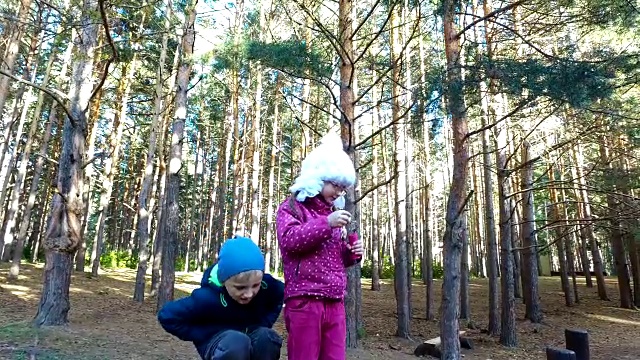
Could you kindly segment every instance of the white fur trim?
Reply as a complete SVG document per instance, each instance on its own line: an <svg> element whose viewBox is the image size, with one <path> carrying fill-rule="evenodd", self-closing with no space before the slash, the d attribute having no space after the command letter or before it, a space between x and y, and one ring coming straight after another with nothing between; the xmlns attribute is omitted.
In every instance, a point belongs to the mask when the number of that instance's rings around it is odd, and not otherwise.
<svg viewBox="0 0 640 360"><path fill-rule="evenodd" d="M350 187L354 185L356 180L356 176L354 167L350 157L342 150L342 142L339 136L334 133L328 133L321 141L318 147L311 151L303 161L301 166L301 170L299 175L290 189L291 193L296 194L296 198L300 203L307 198L316 196L321 192L325 181L331 181L345 187Z"/></svg>

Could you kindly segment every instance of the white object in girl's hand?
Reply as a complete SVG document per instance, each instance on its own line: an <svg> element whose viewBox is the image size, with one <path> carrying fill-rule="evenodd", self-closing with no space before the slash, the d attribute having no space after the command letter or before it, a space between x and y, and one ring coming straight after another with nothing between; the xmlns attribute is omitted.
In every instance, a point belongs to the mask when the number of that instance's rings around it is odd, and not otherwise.
<svg viewBox="0 0 640 360"><path fill-rule="evenodd" d="M345 208L346 204L346 200L345 200L344 196L341 196L334 200L333 204L335 207L336 208L341 210Z"/></svg>

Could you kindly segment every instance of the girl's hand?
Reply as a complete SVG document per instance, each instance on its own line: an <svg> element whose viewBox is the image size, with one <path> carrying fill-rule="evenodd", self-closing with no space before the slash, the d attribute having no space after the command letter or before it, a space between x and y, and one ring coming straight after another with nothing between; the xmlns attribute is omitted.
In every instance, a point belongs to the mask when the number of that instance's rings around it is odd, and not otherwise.
<svg viewBox="0 0 640 360"><path fill-rule="evenodd" d="M348 224L351 220L351 214L348 212L344 210L339 210L332 213L328 216L328 221L329 225L333 228L342 227Z"/></svg>
<svg viewBox="0 0 640 360"><path fill-rule="evenodd" d="M364 247L363 242L361 239L357 239L355 243L351 244L347 244L347 248L354 254L361 257L364 253Z"/></svg>

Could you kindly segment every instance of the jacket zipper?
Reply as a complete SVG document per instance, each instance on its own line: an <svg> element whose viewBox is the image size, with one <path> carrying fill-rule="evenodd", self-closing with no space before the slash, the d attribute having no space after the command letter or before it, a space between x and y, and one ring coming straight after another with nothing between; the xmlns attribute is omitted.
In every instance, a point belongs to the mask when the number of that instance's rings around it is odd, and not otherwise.
<svg viewBox="0 0 640 360"><path fill-rule="evenodd" d="M296 267L295 276L297 277L299 273L300 266L301 260L299 260Z"/></svg>

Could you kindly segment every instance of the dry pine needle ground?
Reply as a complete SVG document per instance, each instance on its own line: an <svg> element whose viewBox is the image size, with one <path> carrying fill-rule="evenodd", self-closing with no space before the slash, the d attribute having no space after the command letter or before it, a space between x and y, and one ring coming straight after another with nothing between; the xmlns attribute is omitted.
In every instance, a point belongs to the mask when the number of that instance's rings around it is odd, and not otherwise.
<svg viewBox="0 0 640 360"><path fill-rule="evenodd" d="M35 330L28 326L36 311L41 289L42 266L24 265L19 281L7 283L8 264L0 264L0 359L27 359L33 354L38 359L62 359L69 360L92 359L126 360L135 359L198 359L197 354L191 344L180 341L167 334L159 327L154 314L155 302L150 301L140 305L132 301L135 272L131 270L104 271L98 279L91 279L83 274L73 274L71 296L70 327L56 329ZM546 346L564 346L564 328L586 328L590 333L592 360L621 360L640 359L640 312L618 308L616 279L608 279L608 291L612 301L606 302L598 300L595 290L580 286L580 303L571 309L565 306L558 278L542 278L540 290L545 318L542 325L533 325L523 319L524 306L518 301L518 348L508 349L499 346L497 339L481 334L479 330L471 330L467 333L473 341L476 349L464 352L464 359L491 359L495 360L520 359L545 359L544 350ZM363 343L363 348L349 353L349 359L391 360L417 359L412 354L417 342L438 336L438 322L425 320L424 287L416 282L412 292L414 342L399 340L393 336L396 322L394 291L391 283L385 281L380 292L369 291L370 283L366 278L363 282L363 314L366 334ZM471 282L471 297L472 321L479 329L485 327L487 322L487 280L478 279ZM198 285L199 274L177 275L176 296L183 297ZM441 282L435 282L436 296L439 296ZM277 323L278 330L284 334L283 324Z"/></svg>

